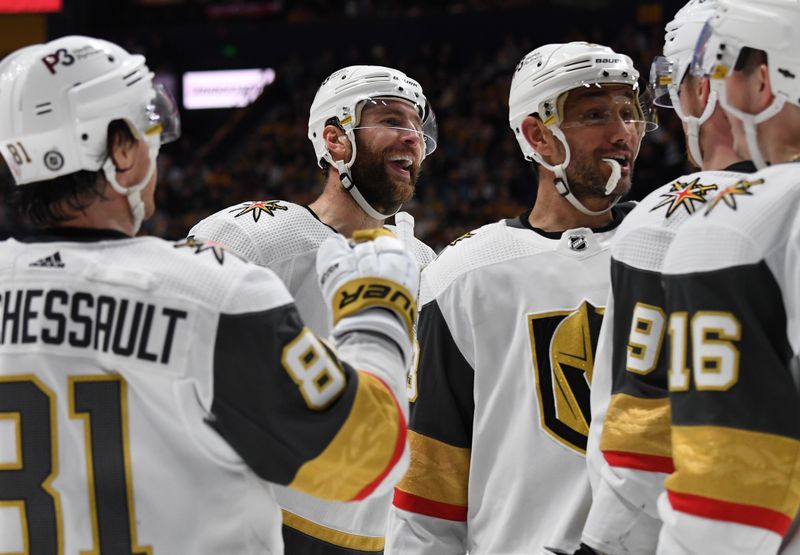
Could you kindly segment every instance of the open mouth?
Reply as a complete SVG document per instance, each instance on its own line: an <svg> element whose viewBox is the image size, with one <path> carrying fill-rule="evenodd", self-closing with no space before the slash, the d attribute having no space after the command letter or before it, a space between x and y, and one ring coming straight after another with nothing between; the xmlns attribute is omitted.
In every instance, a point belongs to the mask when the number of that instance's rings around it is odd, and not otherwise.
<svg viewBox="0 0 800 555"><path fill-rule="evenodd" d="M605 159L615 160L620 166L620 169L623 175L630 173L631 163L631 156L626 153L615 153L617 154L606 155L602 157Z"/></svg>
<svg viewBox="0 0 800 555"><path fill-rule="evenodd" d="M394 172L405 177L410 177L413 166L413 159L409 156L395 156L390 158L387 164Z"/></svg>

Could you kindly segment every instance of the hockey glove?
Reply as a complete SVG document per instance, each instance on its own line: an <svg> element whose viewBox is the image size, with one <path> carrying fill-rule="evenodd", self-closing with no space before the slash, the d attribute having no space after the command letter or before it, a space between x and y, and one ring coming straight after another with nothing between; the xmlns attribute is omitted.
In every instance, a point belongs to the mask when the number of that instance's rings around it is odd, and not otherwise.
<svg viewBox="0 0 800 555"><path fill-rule="evenodd" d="M330 237L323 242L318 251L316 264L321 290L332 308L333 320L332 336L338 337L349 332L356 331L379 333L389 338L397 344L403 356L405 366L411 361L420 270L415 259L392 233L384 229L357 231L350 242L340 235Z"/></svg>

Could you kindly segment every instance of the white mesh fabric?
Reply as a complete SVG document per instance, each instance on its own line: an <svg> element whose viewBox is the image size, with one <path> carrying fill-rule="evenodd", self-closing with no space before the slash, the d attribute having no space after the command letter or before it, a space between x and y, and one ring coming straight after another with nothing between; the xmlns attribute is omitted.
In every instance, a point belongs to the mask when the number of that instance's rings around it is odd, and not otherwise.
<svg viewBox="0 0 800 555"><path fill-rule="evenodd" d="M483 226L471 232L472 235L458 241L441 252L437 259L437 264L431 266L424 273L420 294L420 307L439 295L461 276L478 268L545 252L555 250L559 241L546 238L530 230L513 229L508 227L504 220Z"/></svg>
<svg viewBox="0 0 800 555"><path fill-rule="evenodd" d="M192 228L189 234L199 238L211 237L245 258L265 266L273 266L282 260L295 257L300 253L315 251L324 239L334 233L333 229L319 221L306 207L285 201L248 201L235 206L226 208L201 221ZM254 206L260 203L266 204L265 210Z"/></svg>
<svg viewBox="0 0 800 555"><path fill-rule="evenodd" d="M410 251L417 261L421 269L423 269L436 258L436 253L428 245L416 238L409 244L405 244L406 248ZM384 227L399 236L396 226L391 224L384 225Z"/></svg>
<svg viewBox="0 0 800 555"><path fill-rule="evenodd" d="M675 239L665 262L665 273L675 274L708 271L766 260L771 267L776 264L780 266L787 244L789 222L795 216L797 203L800 196L799 178L796 165L777 165L743 177L750 185L738 194L726 194L726 201L720 200L710 212L689 220ZM773 268L778 280L782 274L782 267Z"/></svg>
<svg viewBox="0 0 800 555"><path fill-rule="evenodd" d="M693 173L666 184L649 194L628 216L620 226L612 246L612 257L628 265L645 270L658 272L662 270L665 256L678 228L694 215L702 212L714 198L718 191L740 180L745 174L720 171L706 171ZM682 187L690 186L693 182L698 189L714 185L717 189L710 189L705 192L705 202L686 200L678 206L672 206L672 202L675 198L675 183ZM668 215L671 209L675 209Z"/></svg>

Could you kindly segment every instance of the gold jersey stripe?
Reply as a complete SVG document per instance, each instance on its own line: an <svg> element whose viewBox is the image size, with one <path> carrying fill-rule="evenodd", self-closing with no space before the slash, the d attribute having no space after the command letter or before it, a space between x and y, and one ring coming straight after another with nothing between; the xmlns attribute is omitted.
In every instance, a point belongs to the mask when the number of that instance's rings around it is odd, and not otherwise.
<svg viewBox="0 0 800 555"><path fill-rule="evenodd" d="M306 519L300 516L286 510L282 510L283 518L283 524L307 535L336 546L348 549L378 552L384 550L384 537L378 537L357 535L330 528Z"/></svg>
<svg viewBox="0 0 800 555"><path fill-rule="evenodd" d="M398 490L423 498L452 505L467 506L467 500L470 457L470 449L456 447L410 430L408 434L410 453L410 465L404 477L396 486Z"/></svg>
<svg viewBox="0 0 800 555"><path fill-rule="evenodd" d="M665 480L665 487L672 492L704 497L721 501L769 509L793 518L800 503L800 441L780 435L710 426L675 426L672 430L673 459L677 471Z"/></svg>
<svg viewBox="0 0 800 555"><path fill-rule="evenodd" d="M620 393L612 396L603 425L600 447L602 451L616 451L664 457L671 457L671 412L668 398L650 399L642 398Z"/></svg>
<svg viewBox="0 0 800 555"><path fill-rule="evenodd" d="M381 236L396 237L396 235L391 231L385 228L374 228L370 229L355 230L352 236L353 241L357 243L374 240Z"/></svg>
<svg viewBox="0 0 800 555"><path fill-rule="evenodd" d="M342 319L372 307L382 307L394 311L401 318L412 341L414 337L414 323L416 319L416 300L406 288L392 280L374 277L352 279L346 282L337 290L333 297L332 305L333 313L333 324L335 325Z"/></svg>
<svg viewBox="0 0 800 555"><path fill-rule="evenodd" d="M391 391L378 379L365 372L359 371L357 389L353 405L347 419L332 440L319 456L303 464L288 487L325 499L337 501L350 501L386 471L388 466L399 458L395 456L398 439L405 436L405 420Z"/></svg>

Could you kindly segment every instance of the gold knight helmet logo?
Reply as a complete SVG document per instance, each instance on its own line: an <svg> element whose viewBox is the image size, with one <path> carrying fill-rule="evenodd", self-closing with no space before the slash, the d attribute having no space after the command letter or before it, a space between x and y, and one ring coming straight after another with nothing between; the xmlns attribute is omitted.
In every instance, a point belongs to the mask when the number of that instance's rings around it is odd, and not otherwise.
<svg viewBox="0 0 800 555"><path fill-rule="evenodd" d="M529 328L537 397L539 403L540 423L544 430L562 444L581 453L585 453L590 421L590 391L595 353L604 311L584 300L577 309L528 315Z"/></svg>

